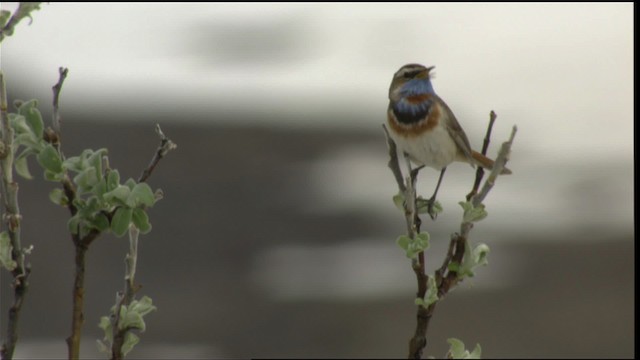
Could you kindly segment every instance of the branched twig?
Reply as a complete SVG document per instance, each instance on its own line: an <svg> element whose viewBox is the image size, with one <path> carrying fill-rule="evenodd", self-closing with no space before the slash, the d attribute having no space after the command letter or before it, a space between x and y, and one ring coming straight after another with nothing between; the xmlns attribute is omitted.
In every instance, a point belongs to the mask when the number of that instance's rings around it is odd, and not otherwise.
<svg viewBox="0 0 640 360"><path fill-rule="evenodd" d="M417 176L417 172L412 171L411 163L407 155L404 154L410 176L406 178L405 205L409 211L405 210L405 216L409 232L409 236L413 241L420 232L421 221L417 213L417 192L416 188ZM424 307L418 305L416 319L417 317L416 328L414 334L410 341L410 349L409 358L420 358L421 354L427 343L426 334L430 316ZM417 298L423 299L426 295L428 283L428 277L425 271L425 260L424 251L418 253L417 259L412 259L412 268L416 276L418 290L416 294Z"/></svg>
<svg viewBox="0 0 640 360"><path fill-rule="evenodd" d="M6 222L7 230L12 249L11 258L17 266L12 270L14 294L14 301L9 311L7 326L7 338L0 351L0 358L5 359L12 359L18 337L18 325L20 312L28 286L28 279L30 272L30 267L25 265L25 249L22 248L20 227L21 217L18 202L18 183L13 180L13 164L14 160L13 145L14 131L9 122L7 93L3 74L0 70L0 127L2 131L2 139L0 159L0 171L2 172L1 193L4 203L3 222Z"/></svg>
<svg viewBox="0 0 640 360"><path fill-rule="evenodd" d="M451 271L444 277L450 263L455 263L459 264L462 260L465 250L466 240L473 225L470 221L461 223L461 232L452 236L447 254L442 266L436 273L438 288L438 295L442 296L447 293L452 286L459 280L455 271ZM486 181L480 194L478 194L478 188L484 174L483 168L479 167L477 171L475 180L472 191L467 196L467 201L471 200L474 207L479 206L482 202L498 176L504 168L510 152L510 148L517 128L514 126L510 139L503 144L489 177ZM482 150L482 154L486 155L490 139L492 128L497 116L494 111L491 111L489 123Z"/></svg>
<svg viewBox="0 0 640 360"><path fill-rule="evenodd" d="M123 346L126 340L127 332L131 330L127 327L121 328L121 316L122 308L130 305L140 287L136 286L134 282L137 262L139 231L135 226L130 226L129 231L129 239L130 249L125 259L126 267L124 290L118 294L114 313L112 315L112 320L113 342L111 345L111 355L113 360L120 360L124 358L123 350ZM156 132L160 139L160 144L146 169L143 172L138 180L139 183L147 181L161 159L170 151L178 146L166 136L162 131L159 124L156 124Z"/></svg>
<svg viewBox="0 0 640 360"><path fill-rule="evenodd" d="M162 131L159 124L156 124L156 132L160 138L160 144L147 168L143 172L139 178L137 182L145 182L149 177L161 159L170 151L178 147L177 145L170 140Z"/></svg>
<svg viewBox="0 0 640 360"><path fill-rule="evenodd" d="M62 86L68 74L68 68L59 67L59 79L57 83L52 87L53 93L53 114L52 123L54 132L56 136L55 141L52 141L53 145L60 151L59 145L61 137L61 124L59 112L59 98Z"/></svg>
<svg viewBox="0 0 640 360"><path fill-rule="evenodd" d="M482 203L490 190L492 189L498 176L503 170L505 167L510 155L512 143L517 132L517 127L513 126L511 134L509 140L502 144L497 157L494 164L493 168L479 193L475 195L471 200L472 204L476 207Z"/></svg>
<svg viewBox="0 0 640 360"><path fill-rule="evenodd" d="M388 165L394 175L400 192L404 197L405 218L407 226L408 237L413 240L420 232L421 221L417 215L417 207L416 203L417 199L416 190L417 172L412 172L409 159L405 156L410 175L404 180L399 164L396 143L390 138L387 128L383 124L388 146L390 159ZM429 321L431 316L427 309L418 305L417 316L417 322L414 335L410 341L410 351L409 358L420 358L422 351L426 346L426 334ZM426 294L429 277L425 271L425 261L424 252L419 252L416 259L412 259L412 268L416 276L418 290L416 296L419 298L424 298Z"/></svg>
<svg viewBox="0 0 640 360"><path fill-rule="evenodd" d="M441 298L448 293L451 288L457 284L460 279L457 272L449 269L449 264L460 264L463 260L467 240L470 232L473 227L473 223L469 221L462 221L460 233L453 234L451 240L448 252L441 268L437 270L438 297ZM508 141L503 143L489 176L485 182L480 192L472 197L471 202L474 207L479 207L493 186L498 176L504 168L508 159L513 141L518 128L514 126L510 137ZM429 312L432 313L437 302L429 306ZM495 114L492 118L495 118Z"/></svg>
<svg viewBox="0 0 640 360"><path fill-rule="evenodd" d="M53 97L52 105L53 109L52 122L53 130L47 128L47 134L48 140L57 150L60 154L61 158L64 159L61 149L61 119L59 111L59 102L61 90L69 72L68 68L59 67L59 78L56 84L52 87ZM76 214L77 210L74 204L74 200L76 195L76 189L73 183L66 173L61 183L67 200L67 206L72 216ZM74 239L74 243L77 243L76 239Z"/></svg>
<svg viewBox="0 0 640 360"><path fill-rule="evenodd" d="M90 229L92 230L82 236L79 231L71 234L72 241L75 251L75 266L72 305L72 315L71 334L66 340L68 347L68 355L69 359L78 359L80 356L80 347L82 328L84 321L84 316L83 312L84 304L84 286L86 266L86 253L90 244L101 234L97 229ZM61 159L64 159L61 149L61 125L59 109L59 105L60 93L65 80L68 75L68 68L59 67L59 78L56 84L52 87L53 95L53 116L52 120L53 130L48 129L47 134L48 141L54 146L60 155ZM67 207L72 217L78 212L74 201L76 197L76 188L66 172L66 170L63 178L60 182L67 200Z"/></svg>
<svg viewBox="0 0 640 360"><path fill-rule="evenodd" d="M489 123L483 144L482 151L481 150L482 155L486 155L490 141L491 134L494 123L497 117L496 113L492 110L490 113L490 118ZM472 190L466 197L468 202L471 198L471 197L477 193L480 184L484 175L484 170L482 167L478 166L476 173L476 178Z"/></svg>
<svg viewBox="0 0 640 360"><path fill-rule="evenodd" d="M22 20L27 17L31 19L30 13L35 10L38 10L41 2L20 2L18 7L6 23L4 27L0 28L0 44L6 36L11 36L13 33L17 24Z"/></svg>
<svg viewBox="0 0 640 360"><path fill-rule="evenodd" d="M75 266L72 305L72 313L71 334L66 340L68 348L68 359L78 359L80 355L81 330L84 322L84 316L83 312L84 304L84 284L86 264L86 253L90 244L100 233L95 230L91 230L88 234L81 236L80 232L72 233L71 236L75 251ZM59 67L59 78L56 84L52 87L53 95L53 112L52 123L53 129L47 129L46 138L56 149L60 155L61 159L64 159L61 149L61 132L59 108L60 93L65 80L68 75L68 68ZM76 198L76 189L73 183L65 171L63 179L60 181L67 199L67 207L73 217L78 211L74 201Z"/></svg>
<svg viewBox="0 0 640 360"><path fill-rule="evenodd" d="M509 140L503 143L494 164L493 168L479 193L473 196L471 200L472 205L476 208L480 206L489 192L493 187L498 176L504 168L509 156L514 138L518 128L514 125ZM464 255L465 247L470 231L473 227L473 223L469 221L462 221L460 233L452 235L451 245L455 244L455 251L452 257L448 256L440 271L444 272L444 270L448 268L449 264L454 263L460 264ZM447 275L439 285L439 296L446 294L449 290L458 280L458 274L454 271L449 271Z"/></svg>
<svg viewBox="0 0 640 360"><path fill-rule="evenodd" d="M69 359L79 359L81 332L84 321L84 285L86 262L86 253L90 245L102 232L92 228L88 233L83 234L79 231L72 235L72 239L75 249L75 272L73 294L72 326L71 335L66 339ZM49 142L56 147L62 159L64 159L61 149L61 132L59 108L59 99L61 90L69 70L60 66L59 71L59 81L52 87L53 93L53 129L49 129L47 136ZM171 150L175 149L177 145L164 135L158 124L156 130L161 142L150 163L141 176L138 182L146 182L161 159ZM127 259L131 260L127 265L128 272L125 290L118 304L118 311L121 306L129 304L132 300L136 290L133 286L133 281L135 269L135 259L137 255L137 234L134 243L132 239L131 251ZM72 217L79 211L73 201L77 196L76 188L66 172L61 182L67 201L67 207ZM117 208L104 215L111 221ZM121 338L114 338L120 341L120 347L127 331L123 331Z"/></svg>
<svg viewBox="0 0 640 360"><path fill-rule="evenodd" d="M383 127L386 136L389 153L389 159L388 166L391 170L394 175L400 191L403 195L406 191L406 188L404 184L403 176L399 165L397 153L397 148L395 142L391 138L385 125L383 123Z"/></svg>
<svg viewBox="0 0 640 360"><path fill-rule="evenodd" d="M120 329L120 324L121 320L120 316L122 307L130 305L134 298L135 294L139 288L134 285L137 260L137 255L139 231L134 225L129 228L129 240L130 248L125 260L126 266L126 270L124 292L118 294L118 299L115 310L113 324L113 342L111 352L113 360L119 360L123 359L123 353L122 348L125 341L126 334L130 329L126 328Z"/></svg>
<svg viewBox="0 0 640 360"><path fill-rule="evenodd" d="M443 264L435 273L435 282L438 300L431 303L428 307L418 306L416 331L410 342L410 349L409 358L420 359L423 351L427 344L426 335L429 323L438 302L460 279L456 271L449 268L451 264L461 264L464 258L467 239L473 224L469 221L463 221L461 225L461 231L452 236ZM396 145L390 137L385 126L383 125L386 135L390 159L388 164L396 179L400 192L405 196L405 216L408 227L409 237L413 240L416 234L416 224L419 228L419 219L415 215L416 207L415 176L407 178L405 183L398 163ZM471 202L475 208L479 206L493 186L497 177L504 169L517 128L514 126L510 139L502 145L491 172L478 194L478 189L484 175L482 168L478 168L473 188L467 199L471 198ZM413 260L412 265L418 281L418 298L423 298L428 290L429 276L425 274L425 267L424 252L420 252L417 260ZM492 128L497 115L492 111L481 154L486 155L490 139ZM410 163L407 164L411 170Z"/></svg>

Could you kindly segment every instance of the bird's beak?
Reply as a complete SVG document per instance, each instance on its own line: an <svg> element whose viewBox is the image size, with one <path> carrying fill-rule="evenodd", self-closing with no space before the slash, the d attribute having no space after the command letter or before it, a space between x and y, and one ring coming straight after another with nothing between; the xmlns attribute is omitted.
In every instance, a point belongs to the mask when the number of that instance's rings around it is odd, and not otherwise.
<svg viewBox="0 0 640 360"><path fill-rule="evenodd" d="M432 67L426 67L424 71L421 72L415 77L420 78L425 78L429 77L431 70L435 68L435 66L430 66Z"/></svg>

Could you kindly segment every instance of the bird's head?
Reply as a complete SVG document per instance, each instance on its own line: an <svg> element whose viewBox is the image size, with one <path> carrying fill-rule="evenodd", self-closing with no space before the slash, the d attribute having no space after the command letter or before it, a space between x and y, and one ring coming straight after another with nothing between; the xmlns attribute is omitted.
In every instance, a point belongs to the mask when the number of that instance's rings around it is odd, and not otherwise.
<svg viewBox="0 0 640 360"><path fill-rule="evenodd" d="M393 101L397 101L404 97L414 95L429 93L434 93L433 87L431 83L431 79L434 74L432 71L436 66L426 67L419 64L408 64L403 66L394 74L389 91L389 98Z"/></svg>

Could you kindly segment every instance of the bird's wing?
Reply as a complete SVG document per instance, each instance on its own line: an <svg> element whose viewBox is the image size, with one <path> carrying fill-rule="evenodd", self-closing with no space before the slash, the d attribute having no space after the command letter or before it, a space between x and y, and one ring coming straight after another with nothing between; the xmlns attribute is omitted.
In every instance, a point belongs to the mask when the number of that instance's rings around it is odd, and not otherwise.
<svg viewBox="0 0 640 360"><path fill-rule="evenodd" d="M467 137L464 131L458 122L455 116L451 110L445 102L439 97L435 95L438 102L444 110L443 119L446 123L446 127L450 135L454 140L458 147L471 164L475 164L475 161L472 155L472 151L471 146Z"/></svg>

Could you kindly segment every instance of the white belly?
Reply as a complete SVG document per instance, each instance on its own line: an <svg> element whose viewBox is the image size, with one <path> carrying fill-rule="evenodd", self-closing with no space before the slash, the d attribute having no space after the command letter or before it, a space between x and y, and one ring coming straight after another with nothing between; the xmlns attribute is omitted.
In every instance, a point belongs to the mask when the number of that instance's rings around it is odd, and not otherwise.
<svg viewBox="0 0 640 360"><path fill-rule="evenodd" d="M437 125L432 131L424 133L418 136L405 137L391 132L391 135L397 146L400 156L404 152L408 153L412 161L418 165L425 165L440 170L447 166L455 160L458 151L457 146L445 128Z"/></svg>

